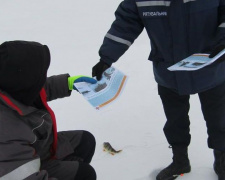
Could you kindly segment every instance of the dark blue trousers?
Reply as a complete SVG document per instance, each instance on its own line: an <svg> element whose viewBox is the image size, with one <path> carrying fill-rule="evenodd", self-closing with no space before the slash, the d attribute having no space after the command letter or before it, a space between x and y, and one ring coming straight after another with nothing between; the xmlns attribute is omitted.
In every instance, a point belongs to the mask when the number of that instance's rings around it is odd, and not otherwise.
<svg viewBox="0 0 225 180"><path fill-rule="evenodd" d="M182 96L178 94L174 91L165 87L158 85L158 92L161 98L163 104L164 110L167 120L163 129L166 137L169 144L173 146L189 146L191 139L190 130L189 125L190 127L190 122L188 114L190 106L189 101L190 95L182 95ZM208 135L208 147L214 149L220 150L221 151L225 151L225 83L209 90L202 92L198 94L200 99L201 107L204 118L206 122Z"/></svg>

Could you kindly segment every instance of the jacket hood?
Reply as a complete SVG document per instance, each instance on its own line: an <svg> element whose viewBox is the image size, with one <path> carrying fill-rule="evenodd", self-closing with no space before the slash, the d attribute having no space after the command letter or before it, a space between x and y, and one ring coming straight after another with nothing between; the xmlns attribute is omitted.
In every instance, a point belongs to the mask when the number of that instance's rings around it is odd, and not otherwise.
<svg viewBox="0 0 225 180"><path fill-rule="evenodd" d="M50 54L49 50L47 46L36 42L18 41L9 41L4 43L0 45L0 88L10 94L12 97L26 105L31 105L38 96L40 91L44 85L46 81L47 75L47 71L50 64Z"/></svg>

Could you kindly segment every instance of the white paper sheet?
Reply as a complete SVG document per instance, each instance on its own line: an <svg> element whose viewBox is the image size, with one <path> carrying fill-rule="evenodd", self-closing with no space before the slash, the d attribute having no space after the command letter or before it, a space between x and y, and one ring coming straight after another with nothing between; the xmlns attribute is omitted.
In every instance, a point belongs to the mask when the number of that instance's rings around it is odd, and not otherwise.
<svg viewBox="0 0 225 180"><path fill-rule="evenodd" d="M209 65L218 59L223 55L224 55L225 51L225 50L222 50L221 52L214 57L212 58L208 58L209 54L204 54L200 53L198 54L194 54L181 61L177 63L172 66L169 67L168 70L173 71L192 71L200 69L208 65Z"/></svg>
<svg viewBox="0 0 225 180"><path fill-rule="evenodd" d="M75 86L78 90L84 97L94 108L98 110L105 106L110 104L110 103L116 99L117 99L123 88L127 79L127 76L125 75L120 71L114 67L111 67L105 71L102 76L102 79L95 84L85 83L86 82L78 83L74 83Z"/></svg>

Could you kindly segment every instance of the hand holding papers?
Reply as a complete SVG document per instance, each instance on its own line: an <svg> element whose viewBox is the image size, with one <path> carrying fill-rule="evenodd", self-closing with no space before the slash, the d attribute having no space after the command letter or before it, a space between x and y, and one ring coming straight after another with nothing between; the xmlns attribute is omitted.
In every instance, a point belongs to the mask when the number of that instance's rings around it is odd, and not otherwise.
<svg viewBox="0 0 225 180"><path fill-rule="evenodd" d="M215 56L213 58L209 58L209 54L194 54L181 61L177 63L172 66L169 67L168 70L173 71L192 71L200 69L206 66L211 64L215 61L219 59L221 56L225 54L225 49L223 50Z"/></svg>
<svg viewBox="0 0 225 180"><path fill-rule="evenodd" d="M113 67L111 67L104 71L102 75L102 79L95 84L91 84L83 82L81 83L75 83L74 85L77 89L91 105L97 109L97 110L109 104L118 97L118 96L121 92L127 78L127 76L125 75L117 69Z"/></svg>

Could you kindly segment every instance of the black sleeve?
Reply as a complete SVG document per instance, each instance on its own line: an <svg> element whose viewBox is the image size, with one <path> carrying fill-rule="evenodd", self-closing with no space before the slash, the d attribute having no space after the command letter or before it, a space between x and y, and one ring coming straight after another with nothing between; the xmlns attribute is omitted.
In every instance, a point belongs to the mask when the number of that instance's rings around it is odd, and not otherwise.
<svg viewBox="0 0 225 180"><path fill-rule="evenodd" d="M144 27L144 26L139 16L137 6L134 0L124 0L119 6L115 13L116 18L114 22L112 24L104 39L103 43L99 51L99 55L100 55L102 61L106 62L107 64L111 64L119 59L132 44L142 31Z"/></svg>
<svg viewBox="0 0 225 180"><path fill-rule="evenodd" d="M218 29L217 29L215 41L214 40L213 47L211 48L215 48L215 46L224 45L225 45L225 0L221 0L220 3L218 11Z"/></svg>
<svg viewBox="0 0 225 180"><path fill-rule="evenodd" d="M69 74L64 74L60 75L57 75L49 77L48 77L45 85L45 89L47 94L47 101L50 101L59 98L67 97L71 95L71 92L68 87L68 80Z"/></svg>

